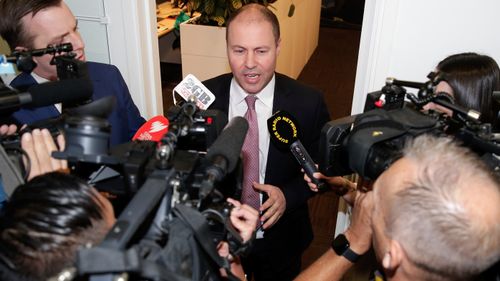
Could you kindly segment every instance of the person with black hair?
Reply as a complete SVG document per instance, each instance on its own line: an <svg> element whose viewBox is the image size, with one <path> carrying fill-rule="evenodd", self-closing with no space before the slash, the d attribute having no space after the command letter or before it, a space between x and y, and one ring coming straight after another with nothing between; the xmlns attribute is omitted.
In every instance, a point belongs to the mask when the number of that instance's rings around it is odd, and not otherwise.
<svg viewBox="0 0 500 281"><path fill-rule="evenodd" d="M76 251L80 246L99 243L114 223L115 219L113 209L109 201L96 190L77 177L67 174L56 172L51 172L34 178L26 183L16 188L3 210L0 220L0 258L2 266L2 274L15 274L28 280L45 280L55 275L74 262Z"/></svg>
<svg viewBox="0 0 500 281"><path fill-rule="evenodd" d="M438 63L435 74L439 76L442 80L435 88L435 93L445 93L452 97L456 104L467 109L472 109L477 111L481 114L480 121L486 123L490 123L495 131L500 129L499 115L500 107L500 103L493 98L493 91L500 91L500 70L496 61L490 56L469 52L450 55ZM442 107L431 103L425 106L424 109L437 109L450 115L451 113Z"/></svg>
<svg viewBox="0 0 500 281"><path fill-rule="evenodd" d="M77 251L81 246L96 245L102 241L115 222L114 210L109 200L92 187L79 178L72 175L58 172L51 172L36 177L26 183L16 188L6 205L0 217L0 280L45 280L55 276L65 269L74 266ZM234 207L230 214L230 221L245 243L253 238L257 224L258 212L249 206L232 199L227 199ZM228 257L229 253L227 243L218 249L221 256Z"/></svg>

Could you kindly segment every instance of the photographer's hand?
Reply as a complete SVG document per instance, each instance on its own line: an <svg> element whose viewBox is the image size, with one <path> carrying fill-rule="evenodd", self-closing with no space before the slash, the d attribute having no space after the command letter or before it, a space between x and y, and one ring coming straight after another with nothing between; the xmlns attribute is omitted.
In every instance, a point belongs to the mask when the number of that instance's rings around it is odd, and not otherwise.
<svg viewBox="0 0 500 281"><path fill-rule="evenodd" d="M230 253L229 248L229 244L226 242L220 242L217 247L218 254L222 257L227 259L230 263L230 270L232 274L241 280L246 280L245 274L239 257L233 257ZM226 277L229 275L228 274L225 269L221 268L220 271L222 277Z"/></svg>
<svg viewBox="0 0 500 281"><path fill-rule="evenodd" d="M351 224L345 232L344 234L349 242L351 249L358 254L364 254L370 249L372 238L372 223L373 201L373 192L363 192L357 191L355 195Z"/></svg>
<svg viewBox="0 0 500 281"><path fill-rule="evenodd" d="M255 233L258 223L259 215L258 211L249 206L231 198L226 200L233 205L230 215L230 220L232 225L236 229L243 240L243 244L254 238ZM226 258L230 263L230 267L231 273L240 279L245 281L245 275L239 257L231 255L229 248L229 244L226 242L221 242L217 247L218 254L222 257ZM220 269L222 277L227 277L226 269Z"/></svg>
<svg viewBox="0 0 500 281"><path fill-rule="evenodd" d="M316 178L322 180L327 184L330 189L338 195L343 197L345 201L346 200L348 204L352 205L354 199L351 194L356 190L356 183L352 182L341 176L329 177L326 176L321 173L317 172L312 175ZM318 189L316 184L312 182L310 178L304 173L304 179L307 183L311 190L318 193Z"/></svg>
<svg viewBox="0 0 500 281"><path fill-rule="evenodd" d="M1 125L0 128L0 136L9 135L10 135L14 134L17 130L17 126L13 124L9 125Z"/></svg>
<svg viewBox="0 0 500 281"><path fill-rule="evenodd" d="M21 138L21 146L28 156L31 164L29 173L28 180L38 175L53 171L62 170L67 170L67 161L55 159L51 157L51 153L58 150L50 133L47 129L35 129L30 133L24 133ZM57 140L60 150L63 150L65 145L64 138L62 135L58 135ZM25 160L25 166L26 164L26 158Z"/></svg>
<svg viewBox="0 0 500 281"><path fill-rule="evenodd" d="M364 193L356 190L353 211L352 223L344 234L349 242L349 246L351 250L360 255L366 253L371 246L372 230L371 223L372 225L371 217L373 210L373 197L372 192ZM331 247L318 259L306 269L302 271L295 281L305 281L312 280L319 281L342 280L344 275L354 264L344 257L338 255Z"/></svg>
<svg viewBox="0 0 500 281"><path fill-rule="evenodd" d="M258 211L251 207L245 204L242 204L238 201L228 197L227 201L235 207L231 211L230 216L230 220L233 226L239 233L245 244L248 241L253 238L258 224L259 215Z"/></svg>

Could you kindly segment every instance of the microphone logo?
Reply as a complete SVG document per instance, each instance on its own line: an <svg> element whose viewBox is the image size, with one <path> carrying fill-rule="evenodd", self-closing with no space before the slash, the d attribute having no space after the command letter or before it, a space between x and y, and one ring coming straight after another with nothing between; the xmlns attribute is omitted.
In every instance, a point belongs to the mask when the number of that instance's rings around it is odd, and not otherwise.
<svg viewBox="0 0 500 281"><path fill-rule="evenodd" d="M149 132L151 133L155 133L161 131L165 129L168 129L168 124L165 124L161 121L154 121Z"/></svg>
<svg viewBox="0 0 500 281"><path fill-rule="evenodd" d="M173 89L174 93L178 93L185 101L190 101L194 95L196 98L196 106L202 110L206 110L215 100L215 95L193 75L189 74ZM175 97L174 100L175 103Z"/></svg>
<svg viewBox="0 0 500 281"><path fill-rule="evenodd" d="M324 189L324 183L313 177L313 173L317 172L317 168L313 160L305 148L300 141L298 135L299 133L298 124L290 114L284 111L278 111L267 120L268 125L268 129L271 135L272 142L280 149L285 150L289 150L306 173L312 180L312 181L318 185L318 189Z"/></svg>
<svg viewBox="0 0 500 281"><path fill-rule="evenodd" d="M286 112L282 111L277 111L273 116L268 119L268 129L272 135L271 139L275 145L284 150L289 149L290 145L299 139L298 132L299 134L299 130L296 124L298 123L295 120L291 115Z"/></svg>
<svg viewBox="0 0 500 281"><path fill-rule="evenodd" d="M163 116L159 115L149 120L141 126L134 136L132 140L153 141L160 141L163 136L168 132L169 124L168 119Z"/></svg>

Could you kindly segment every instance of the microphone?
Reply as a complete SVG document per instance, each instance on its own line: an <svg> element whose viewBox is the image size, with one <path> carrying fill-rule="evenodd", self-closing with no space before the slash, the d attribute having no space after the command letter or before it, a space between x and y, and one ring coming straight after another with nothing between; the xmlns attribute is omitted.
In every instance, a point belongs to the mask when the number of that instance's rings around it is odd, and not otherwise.
<svg viewBox="0 0 500 281"><path fill-rule="evenodd" d="M207 153L206 158L210 164L205 173L205 178L202 183L200 188L199 195L200 198L205 198L213 189L214 183L223 179L226 175L234 170L238 162L243 144L248 130L248 123L245 118L238 116L230 120L230 121L220 135L209 148Z"/></svg>
<svg viewBox="0 0 500 281"><path fill-rule="evenodd" d="M7 114L17 110L23 107L41 107L61 103L75 103L87 100L91 98L93 92L93 88L89 79L69 79L58 81L50 82L34 85L28 88L26 92L19 92L15 90L11 90L7 93L0 96L0 114Z"/></svg>
<svg viewBox="0 0 500 281"><path fill-rule="evenodd" d="M174 93L178 93L185 101L189 101L193 99L193 97L196 102L196 106L202 110L206 110L215 100L215 95L192 74L188 74L173 90ZM175 94L174 97L174 104L178 104L175 100Z"/></svg>
<svg viewBox="0 0 500 281"><path fill-rule="evenodd" d="M312 181L312 182L316 184L319 190L326 188L324 182L314 177L313 174L319 171L311 157L298 138L299 131L297 123L292 115L284 111L278 111L267 120L268 128L271 136L271 140L279 149L286 150L290 150L302 168Z"/></svg>
<svg viewBox="0 0 500 281"><path fill-rule="evenodd" d="M132 140L154 141L159 142L162 138L168 131L169 125L169 120L163 116L159 115L154 117L149 120L139 128L135 135L133 136Z"/></svg>

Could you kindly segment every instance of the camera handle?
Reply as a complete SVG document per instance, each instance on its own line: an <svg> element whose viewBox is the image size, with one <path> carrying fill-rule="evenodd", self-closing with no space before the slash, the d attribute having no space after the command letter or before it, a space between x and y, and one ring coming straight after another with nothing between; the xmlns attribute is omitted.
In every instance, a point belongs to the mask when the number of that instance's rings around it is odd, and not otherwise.
<svg viewBox="0 0 500 281"><path fill-rule="evenodd" d="M221 268L226 269L228 280L235 281L240 280L231 273L229 261L219 256L213 244L212 236L208 227L205 217L195 210L188 206L179 204L174 207L173 212L188 225L192 229L196 239L199 243L201 247L211 260L217 264Z"/></svg>
<svg viewBox="0 0 500 281"><path fill-rule="evenodd" d="M175 170L170 170L156 170L149 176L147 180L120 215L113 227L99 246L93 248L80 250L78 253L77 266L79 275L88 274L92 275L89 280L95 281L114 280L116 275L109 272L144 272L146 266L154 272L156 265L143 262L139 255L133 248L126 250L146 217L152 213L158 205L161 199L173 189L168 187L170 180L175 174ZM166 280L164 279L153 279L156 280Z"/></svg>

